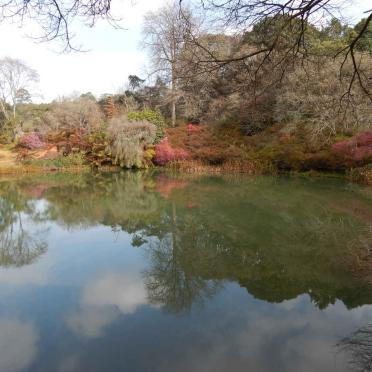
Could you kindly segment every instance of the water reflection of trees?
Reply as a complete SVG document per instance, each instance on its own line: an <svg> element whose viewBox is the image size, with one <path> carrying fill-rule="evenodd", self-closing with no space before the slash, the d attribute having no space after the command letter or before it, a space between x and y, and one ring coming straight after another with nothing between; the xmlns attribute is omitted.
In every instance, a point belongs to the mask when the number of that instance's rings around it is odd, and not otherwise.
<svg viewBox="0 0 372 372"><path fill-rule="evenodd" d="M121 174L59 175L57 181L55 177L47 178L42 181L43 187L36 181L17 181L17 187L31 198L45 198L48 202L48 208L42 216L69 228L84 228L100 224L109 226L116 232L123 230L131 234L133 246L146 250L149 256L149 267L145 274L150 299L155 303L165 305L169 311L179 311L190 308L192 304L216 293L220 283L226 280L237 282L257 298L273 302L279 302L307 292L318 307L323 308L341 298L349 308L371 300L370 289L358 279L352 277L341 259L347 251L349 242L357 236L363 223L350 215L333 207L343 200L343 208L353 205L353 198L360 201L357 193L345 193L342 188L326 188L323 183L304 184L267 178L248 179L200 178L186 180L163 176L159 177L138 172ZM34 185L39 194L30 191L30 185Z"/></svg>
<svg viewBox="0 0 372 372"><path fill-rule="evenodd" d="M350 242L349 247L349 253L347 262L349 267L352 272L353 270L354 276L358 277L363 281L371 285L372 285L372 225L369 225L368 227L361 230L360 234L354 239Z"/></svg>
<svg viewBox="0 0 372 372"><path fill-rule="evenodd" d="M49 213L51 218L67 228L85 228L100 224L113 227L113 229L120 229L133 233L150 223L152 219L158 212L160 199L154 190L154 180L138 172L128 172L124 174L117 174L85 175L77 185L71 179L64 185L52 187L44 193L44 197L50 202Z"/></svg>
<svg viewBox="0 0 372 372"><path fill-rule="evenodd" d="M348 363L351 371L361 372L372 371L372 324L360 328L355 331L349 335L340 340L340 341L337 345L338 350L346 354L348 358Z"/></svg>
<svg viewBox="0 0 372 372"><path fill-rule="evenodd" d="M167 311L174 312L180 312L191 309L192 305L197 304L202 304L204 299L212 297L221 287L221 283L217 280L204 278L201 272L194 269L194 265L195 251L201 248L197 240L201 235L197 235L193 225L189 223L184 225L177 224L177 214L175 205L173 202L171 218L166 218L170 224L170 231L161 238L157 237L155 240L151 240L147 249L150 259L150 268L144 273L145 277L145 284L147 289L150 302L156 304L164 306Z"/></svg>
<svg viewBox="0 0 372 372"><path fill-rule="evenodd" d="M271 188L260 190L261 184L252 186L250 194L235 185L228 189L217 184L203 184L197 183L185 190L174 192L168 206L157 225L160 233L156 232L155 226L142 231L142 241L147 236L157 236L158 244L150 244L151 267L147 274L148 289L155 302L182 304L182 297L189 303L187 294L179 295L186 288L196 289L194 298L215 293L218 288L217 281L228 280L237 282L256 297L273 302L279 302L307 293L319 308L325 308L340 298L350 308L371 300L370 288L350 275L344 260L350 241L359 235L361 223L347 215L343 215L329 208L324 198L300 188L298 193L287 194L285 189L275 195ZM189 204L201 207L189 209ZM174 205L178 205L176 217Z"/></svg>
<svg viewBox="0 0 372 372"><path fill-rule="evenodd" d="M43 237L44 231L34 231L34 225L31 232L25 225L24 219L32 218L37 219L39 218L38 214L35 209L33 204L29 201L15 188L7 187L9 188L2 188L2 197L0 197L0 266L14 266L18 267L32 263L41 255L47 251L47 245Z"/></svg>

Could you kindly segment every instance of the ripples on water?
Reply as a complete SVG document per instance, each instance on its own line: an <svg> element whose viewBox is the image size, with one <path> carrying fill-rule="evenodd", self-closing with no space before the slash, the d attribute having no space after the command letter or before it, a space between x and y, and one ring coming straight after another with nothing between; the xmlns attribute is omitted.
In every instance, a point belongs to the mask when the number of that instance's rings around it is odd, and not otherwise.
<svg viewBox="0 0 372 372"><path fill-rule="evenodd" d="M194 177L128 172L123 174L101 174L36 176L0 180L0 371L314 371L368 370L372 360L372 282L369 275L369 249L371 245L372 189L332 180L312 180L258 177Z"/></svg>

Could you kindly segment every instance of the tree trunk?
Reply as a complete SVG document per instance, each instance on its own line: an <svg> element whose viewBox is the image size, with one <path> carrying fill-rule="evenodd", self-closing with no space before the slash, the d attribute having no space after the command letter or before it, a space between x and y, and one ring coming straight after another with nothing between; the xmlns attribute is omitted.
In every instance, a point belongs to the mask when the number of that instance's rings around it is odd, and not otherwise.
<svg viewBox="0 0 372 372"><path fill-rule="evenodd" d="M4 115L5 119L8 119L8 115L5 104L5 100L4 102L1 98L0 101L0 105L1 111Z"/></svg>
<svg viewBox="0 0 372 372"><path fill-rule="evenodd" d="M176 123L176 105L175 98L172 92L173 97L172 95L172 127L175 127Z"/></svg>
<svg viewBox="0 0 372 372"><path fill-rule="evenodd" d="M175 76L175 72L174 61L172 64L172 75L171 80L172 78L171 85L171 115L172 121L171 123L172 127L175 127L176 123L176 91Z"/></svg>

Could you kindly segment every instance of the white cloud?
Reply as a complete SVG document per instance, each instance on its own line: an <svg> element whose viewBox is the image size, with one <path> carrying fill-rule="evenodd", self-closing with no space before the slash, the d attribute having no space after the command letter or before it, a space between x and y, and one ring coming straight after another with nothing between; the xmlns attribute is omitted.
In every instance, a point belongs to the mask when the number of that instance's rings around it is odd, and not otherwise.
<svg viewBox="0 0 372 372"><path fill-rule="evenodd" d="M82 336L90 338L95 338L101 336L104 328L111 323L121 315L133 314L140 306L148 304L147 294L143 283L143 279L138 274L126 273L108 273L93 281L84 289L81 302L81 307L79 311L71 314L67 317L66 321L70 329Z"/></svg>
<svg viewBox="0 0 372 372"><path fill-rule="evenodd" d="M84 306L77 312L71 313L66 319L66 323L70 329L77 334L83 337L90 338L97 338L103 335L103 331L105 327L114 321L121 314L117 309L110 307L105 307L101 308Z"/></svg>
<svg viewBox="0 0 372 372"><path fill-rule="evenodd" d="M349 23L353 24L359 21L361 18L366 17L366 12L371 9L371 1L369 0L356 0L348 1L350 0L345 0L340 3L342 3L345 16L345 20Z"/></svg>
<svg viewBox="0 0 372 372"><path fill-rule="evenodd" d="M147 294L142 279L137 274L135 275L127 273L110 273L99 278L93 282L85 289L82 300L84 304L92 306L103 306L112 305L118 307L123 314L131 314L135 312L140 305L147 304Z"/></svg>
<svg viewBox="0 0 372 372"><path fill-rule="evenodd" d="M245 313L241 311L235 320L236 314L227 313L220 317L218 324L213 317L198 329L194 337L196 341L183 348L182 357L162 361L161 371L174 371L185 372L191 370L195 372L211 371L222 372L227 370L238 371L274 371L303 372L343 370L348 356L343 352L337 352L336 343L359 327L369 324L372 319L371 306L364 306L357 309L349 310L338 300L335 305L330 305L326 311L321 311L311 304L310 298L305 294L292 301L286 301L281 304L266 304L262 301L261 306L248 306ZM208 354L204 349L201 345L208 345Z"/></svg>
<svg viewBox="0 0 372 372"><path fill-rule="evenodd" d="M114 16L122 18L122 25L124 29L115 29L107 23L100 22L93 28L88 28L80 24L74 28L76 44L81 46L88 52L73 52L66 54L55 53L60 46L54 43L37 43L25 35L37 35L37 29L34 24L29 23L20 28L13 24L0 24L0 34L8 36L1 39L1 46L0 57L7 56L21 59L39 72L40 76L39 92L42 97L34 101L49 101L63 95L70 95L74 90L82 93L90 91L97 95L114 92L123 87L129 74L135 74L142 75L147 59L145 51L139 47L141 36L141 25L143 16L147 11L157 9L165 0L157 0L149 2L144 0L134 1L128 1L113 0L112 7Z"/></svg>
<svg viewBox="0 0 372 372"><path fill-rule="evenodd" d="M36 328L31 324L21 322L15 319L0 319L0 371L14 372L26 369L33 361L37 353L37 344L39 340L39 336Z"/></svg>
<svg viewBox="0 0 372 372"><path fill-rule="evenodd" d="M62 95L68 95L74 91L85 92L90 91L97 95L107 92L114 92L124 84L129 74L134 73L140 74L141 68L146 62L146 55L136 50L127 50L120 45L105 50L101 47L94 48L87 52L63 54L57 54L50 50L46 44L35 44L29 39L22 37L14 26L4 25L0 27L0 34L9 34L13 36L2 41L2 54L21 59L39 72L40 76L39 89L44 101L49 101ZM110 32L106 36L110 38Z"/></svg>
<svg viewBox="0 0 372 372"><path fill-rule="evenodd" d="M45 266L35 265L31 265L20 268L0 268L0 284L13 285L17 286L28 285L37 285L39 286L48 284L48 278L49 266L43 265Z"/></svg>

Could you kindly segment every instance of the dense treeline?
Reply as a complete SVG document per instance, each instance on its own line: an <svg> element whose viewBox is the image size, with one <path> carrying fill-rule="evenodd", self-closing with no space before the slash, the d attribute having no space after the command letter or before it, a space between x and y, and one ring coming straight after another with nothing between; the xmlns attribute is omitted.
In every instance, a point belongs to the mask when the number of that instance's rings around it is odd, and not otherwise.
<svg viewBox="0 0 372 372"><path fill-rule="evenodd" d="M88 162L96 166L117 165L124 167L147 167L153 164L163 165L170 161L195 161L199 164L218 166L234 163L250 164L242 168L259 171L281 169L298 170L345 170L368 165L372 157L372 107L370 94L372 70L372 25L368 16L352 27L334 18L321 26L312 23L309 17L295 17L290 14L260 14L251 28L232 33L212 31L205 17L191 8L179 8L179 2L170 2L162 8L145 16L142 38L151 56L151 78L145 79L132 74L128 78L128 88L125 92L94 97L91 93L63 98L48 104L31 104L32 88L38 78L37 73L22 62L9 58L0 59L0 119L1 141L5 143L16 143L20 153L19 159L23 161L35 160L35 152L44 151L43 155L36 154L38 164L46 164L52 159L56 165L62 155L76 165Z"/></svg>

